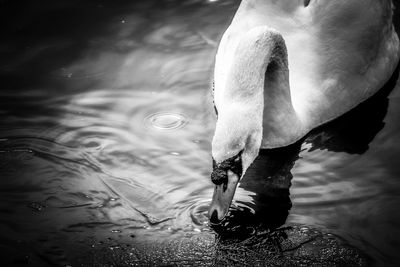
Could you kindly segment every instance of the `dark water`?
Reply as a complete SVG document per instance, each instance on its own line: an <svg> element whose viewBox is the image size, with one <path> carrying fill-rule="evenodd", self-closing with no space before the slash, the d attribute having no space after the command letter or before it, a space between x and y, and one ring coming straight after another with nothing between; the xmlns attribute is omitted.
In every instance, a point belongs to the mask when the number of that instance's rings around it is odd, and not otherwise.
<svg viewBox="0 0 400 267"><path fill-rule="evenodd" d="M219 264L218 258L236 239L248 249L274 239L283 246L291 239L292 246L274 264L297 265L292 259L302 259L302 265L335 265L333 260L322 261L329 254L343 256L351 266L350 258L381 266L394 266L399 262L400 236L400 134L400 90L396 73L379 94L343 117L315 131L300 142L287 148L263 151L238 188L230 218L222 229L210 229L206 215L213 188L209 177L211 170L211 141L215 119L209 92L214 57L217 43L238 5L238 1L85 1L4 1L0 2L0 16L3 40L0 44L0 236L1 259L8 264L39 266L67 265L120 266L148 264ZM275 238L261 232L287 226L294 228L275 232L283 234ZM242 264L237 252L223 256L232 264ZM247 251L248 265L262 254L251 249L255 256ZM309 251L304 241L307 236L315 241Z"/></svg>

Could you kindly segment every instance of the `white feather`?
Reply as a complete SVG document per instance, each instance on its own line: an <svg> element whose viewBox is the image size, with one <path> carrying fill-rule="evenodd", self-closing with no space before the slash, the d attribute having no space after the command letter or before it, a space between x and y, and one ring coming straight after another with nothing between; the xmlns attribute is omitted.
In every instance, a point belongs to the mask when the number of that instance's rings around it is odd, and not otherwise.
<svg viewBox="0 0 400 267"><path fill-rule="evenodd" d="M256 157L260 148L271 148L288 145L298 140L314 128L343 114L378 91L391 76L399 60L399 40L392 24L392 5L390 0L313 0L305 7L305 1L283 0L244 0L221 40L216 56L214 75L214 102L219 113L212 145L212 153L215 160L220 162L235 155L243 150L244 171ZM284 48L286 43L288 61L276 48L280 46ZM278 42L283 37L283 45Z"/></svg>

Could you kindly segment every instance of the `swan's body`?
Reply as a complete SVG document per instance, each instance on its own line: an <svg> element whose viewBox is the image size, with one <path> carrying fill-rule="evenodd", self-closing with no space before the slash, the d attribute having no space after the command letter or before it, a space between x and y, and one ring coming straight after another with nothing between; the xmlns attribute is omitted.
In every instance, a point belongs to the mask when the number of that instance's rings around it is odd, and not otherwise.
<svg viewBox="0 0 400 267"><path fill-rule="evenodd" d="M213 177L217 185L210 211L215 219L222 219L229 208L237 183L257 155L260 148L272 148L286 146L300 139L312 129L337 117L348 111L378 91L391 76L399 60L399 40L392 24L392 4L390 0L310 0L243 0L230 25L222 37L216 56L214 76L214 102L218 115L212 146L212 155L216 163L214 171L226 160L240 156L243 169L241 173L233 173L226 170L224 178ZM225 191L232 179L236 182L233 189L229 188L227 197ZM225 184L224 188L219 188L218 184ZM228 198L228 204L223 203Z"/></svg>

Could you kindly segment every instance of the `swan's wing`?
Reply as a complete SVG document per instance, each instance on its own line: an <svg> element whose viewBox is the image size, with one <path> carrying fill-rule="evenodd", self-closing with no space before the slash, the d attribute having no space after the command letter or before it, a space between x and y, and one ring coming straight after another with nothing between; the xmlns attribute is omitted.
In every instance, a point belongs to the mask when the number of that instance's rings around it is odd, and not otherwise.
<svg viewBox="0 0 400 267"><path fill-rule="evenodd" d="M309 106L304 116L311 119L310 123L313 127L336 117L347 111L379 90L390 77L396 67L399 56L399 42L392 25L392 5L390 0L367 0L363 1L353 0L338 1L320 0L309 5L312 22L312 30L314 38L313 49L313 56L316 60L315 71L317 75L313 78L316 83L306 94ZM305 100L299 95L299 101ZM303 105L298 101L297 105ZM313 95L313 91L318 92ZM320 114L316 116L312 114Z"/></svg>
<svg viewBox="0 0 400 267"><path fill-rule="evenodd" d="M392 25L392 5L390 0L311 0L307 6L307 1L299 0L244 0L236 14L228 30L231 41L253 27L261 25L266 25L276 29L284 37L288 52L290 84L292 104L302 122L305 126L305 130L309 130L342 114L361 102L379 90L392 74L397 64L399 57L399 41Z"/></svg>

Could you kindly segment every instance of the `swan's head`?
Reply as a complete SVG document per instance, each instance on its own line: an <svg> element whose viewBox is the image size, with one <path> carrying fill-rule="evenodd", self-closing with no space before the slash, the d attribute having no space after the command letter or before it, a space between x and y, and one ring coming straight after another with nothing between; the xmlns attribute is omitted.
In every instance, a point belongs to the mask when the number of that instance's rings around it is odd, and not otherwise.
<svg viewBox="0 0 400 267"><path fill-rule="evenodd" d="M237 185L247 169L257 156L261 145L262 137L262 119L258 118L260 114L255 114L251 110L244 110L243 106L232 106L232 108L225 109L224 112L219 114L215 132L212 143L213 167L213 171L211 175L211 179L215 186L211 205L209 210L210 222L216 224L221 222L227 214L233 198Z"/></svg>

